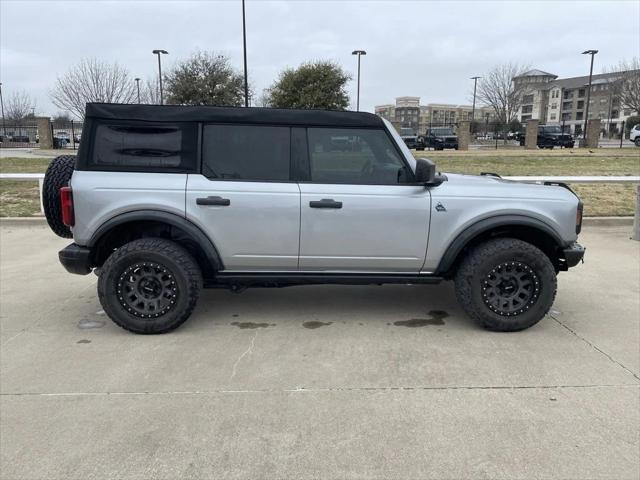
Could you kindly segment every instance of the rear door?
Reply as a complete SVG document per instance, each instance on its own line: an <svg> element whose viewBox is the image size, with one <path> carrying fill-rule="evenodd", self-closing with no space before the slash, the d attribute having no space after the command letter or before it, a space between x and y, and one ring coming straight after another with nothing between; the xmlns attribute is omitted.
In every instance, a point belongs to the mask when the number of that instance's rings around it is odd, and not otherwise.
<svg viewBox="0 0 640 480"><path fill-rule="evenodd" d="M298 261L300 214L300 192L297 183L291 180L291 128L284 126L242 125L204 125L202 132L202 174L188 176L186 199L186 217L202 228L209 236L218 250L226 270L241 271L267 271L296 270Z"/></svg>
<svg viewBox="0 0 640 480"><path fill-rule="evenodd" d="M371 272L418 272L424 262L427 246L431 198L428 190L422 185L412 184L413 173L384 129L345 129L309 127L307 131L309 181L300 183L301 197L300 269L308 271Z"/></svg>

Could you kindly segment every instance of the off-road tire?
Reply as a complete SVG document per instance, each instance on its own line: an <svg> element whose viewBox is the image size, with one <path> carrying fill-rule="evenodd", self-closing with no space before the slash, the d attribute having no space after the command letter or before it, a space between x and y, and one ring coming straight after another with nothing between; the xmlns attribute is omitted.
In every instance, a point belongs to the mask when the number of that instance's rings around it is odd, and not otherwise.
<svg viewBox="0 0 640 480"><path fill-rule="evenodd" d="M553 304L557 289L557 282L555 269L549 258L538 248L521 240L509 238L498 238L482 243L467 253L455 275L455 288L458 301L467 314L486 329L505 332L517 331L532 327L545 316ZM531 272L532 286L532 299L523 304L521 309L513 313L497 313L486 302L486 282L494 270L505 265L509 268L525 269Z"/></svg>
<svg viewBox="0 0 640 480"><path fill-rule="evenodd" d="M105 312L116 324L125 329L138 334L158 334L168 332L178 327L188 319L196 305L202 286L202 276L199 266L192 256L181 246L171 241L159 238L143 238L128 243L114 251L105 262L100 271L97 288L100 302ZM153 276L157 270L164 277L161 288L172 290L169 297L159 296L164 303L170 302L166 307L166 311L145 315L131 306L131 296L140 298L140 285L144 278L155 278L143 276L142 269L150 269ZM142 275L141 279L137 281L138 290L129 291L129 298L125 294L131 286L130 281L136 275Z"/></svg>
<svg viewBox="0 0 640 480"><path fill-rule="evenodd" d="M71 155L63 155L55 158L51 161L47 169L44 177L42 198L44 211L47 221L52 231L57 235L64 238L72 238L71 228L63 224L62 220L60 196L60 188L68 185L74 170L76 157Z"/></svg>

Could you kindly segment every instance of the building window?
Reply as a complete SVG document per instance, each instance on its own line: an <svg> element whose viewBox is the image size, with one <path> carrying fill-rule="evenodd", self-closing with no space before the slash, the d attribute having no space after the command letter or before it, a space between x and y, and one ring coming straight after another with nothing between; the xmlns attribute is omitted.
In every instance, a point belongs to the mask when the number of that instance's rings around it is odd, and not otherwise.
<svg viewBox="0 0 640 480"><path fill-rule="evenodd" d="M614 118L618 118L619 116L619 111L617 110L612 110L611 115L612 120Z"/></svg>
<svg viewBox="0 0 640 480"><path fill-rule="evenodd" d="M556 103L558 102L553 102L551 105L551 109L557 109L558 104Z"/></svg>
<svg viewBox="0 0 640 480"><path fill-rule="evenodd" d="M581 98L585 96L585 90L586 89L582 88L578 90L578 97Z"/></svg>
<svg viewBox="0 0 640 480"><path fill-rule="evenodd" d="M534 96L533 94L523 95L523 101L522 99L523 104L532 104L534 101Z"/></svg>
<svg viewBox="0 0 640 480"><path fill-rule="evenodd" d="M526 105L522 107L522 114L528 114L532 113L533 107L532 105Z"/></svg>
<svg viewBox="0 0 640 480"><path fill-rule="evenodd" d="M629 109L624 109L623 114L625 117L630 116L631 112L631 110Z"/></svg>
<svg viewBox="0 0 640 480"><path fill-rule="evenodd" d="M583 120L584 118L584 112L577 112L576 115L576 120Z"/></svg>
<svg viewBox="0 0 640 480"><path fill-rule="evenodd" d="M565 90L564 93L563 98L566 100L572 99L573 97L573 91L569 90Z"/></svg>
<svg viewBox="0 0 640 480"><path fill-rule="evenodd" d="M557 118L555 113L551 113L553 114L550 114L550 120L555 121L556 119Z"/></svg>
<svg viewBox="0 0 640 480"><path fill-rule="evenodd" d="M563 102L562 107L563 110L571 110L573 107L573 102Z"/></svg>
<svg viewBox="0 0 640 480"><path fill-rule="evenodd" d="M572 120L572 114L571 112L567 112L562 114L562 120L564 121L568 120Z"/></svg>
<svg viewBox="0 0 640 480"><path fill-rule="evenodd" d="M532 119L532 116L530 115L522 115L521 117L521 121L524 122L525 122Z"/></svg>
<svg viewBox="0 0 640 480"><path fill-rule="evenodd" d="M577 107L575 107L579 110L585 109L584 108L584 102L585 101L581 100L577 102Z"/></svg>

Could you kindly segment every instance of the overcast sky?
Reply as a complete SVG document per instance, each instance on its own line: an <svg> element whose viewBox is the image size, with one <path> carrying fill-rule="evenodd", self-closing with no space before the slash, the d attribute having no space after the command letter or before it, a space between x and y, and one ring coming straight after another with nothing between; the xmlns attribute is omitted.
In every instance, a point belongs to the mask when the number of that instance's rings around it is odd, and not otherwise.
<svg viewBox="0 0 640 480"><path fill-rule="evenodd" d="M495 64L506 61L517 61L564 77L588 74L588 58L579 54L586 49L597 49L595 72L622 59L640 55L640 1L552 1L534 2L444 1L276 1L246 0L249 80L257 94L271 84L281 69L296 66L307 60L328 59L338 62L355 77L349 86L353 107L355 103L356 58L350 55L353 49L364 49L368 54L362 58L361 109L373 111L374 105L392 103L395 96L412 95L421 96L421 103L469 103L472 75L481 75ZM227 54L238 69L242 68L241 0L154 1L36 1L0 0L0 79L5 100L14 91L24 89L36 99L36 113L53 114L59 110L50 103L48 92L56 78L81 58L93 56L109 62L116 61L129 69L133 77L150 78L157 74L156 57L151 54L153 48L167 49L171 55L162 58L167 66L198 49Z"/></svg>

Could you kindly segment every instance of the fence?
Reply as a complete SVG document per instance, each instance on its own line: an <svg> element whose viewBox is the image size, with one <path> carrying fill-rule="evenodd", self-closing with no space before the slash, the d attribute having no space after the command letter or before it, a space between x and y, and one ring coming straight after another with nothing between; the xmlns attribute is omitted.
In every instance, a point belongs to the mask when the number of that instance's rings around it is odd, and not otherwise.
<svg viewBox="0 0 640 480"><path fill-rule="evenodd" d="M0 148L34 148L39 147L41 133L35 123L26 122L22 123L4 123L0 128ZM72 121L59 121L49 122L50 133L53 140L53 148L60 148L77 149L81 138L83 123L71 120Z"/></svg>
<svg viewBox="0 0 640 480"><path fill-rule="evenodd" d="M503 179L529 183L541 183L546 182L576 184L637 184L637 195L632 238L635 240L640 240L640 176L508 176ZM6 173L0 175L0 180L29 181L38 181L39 187L41 213L44 213L42 198L44 174L38 173L25 174L25 173Z"/></svg>

